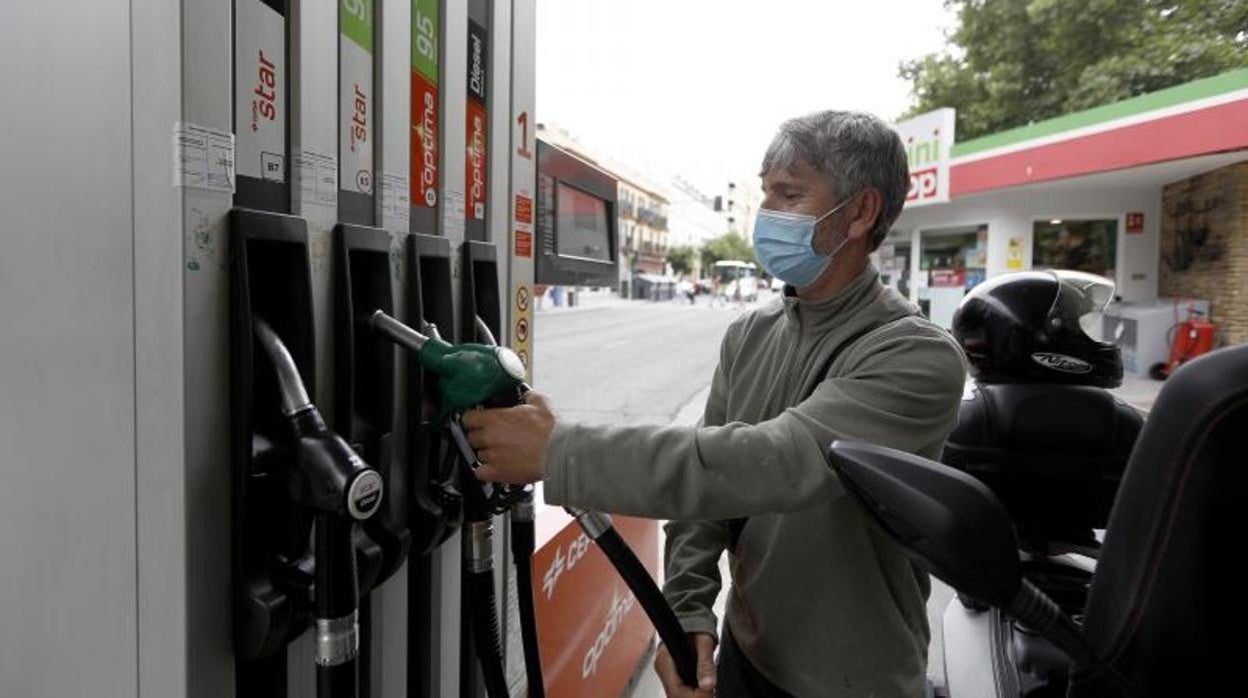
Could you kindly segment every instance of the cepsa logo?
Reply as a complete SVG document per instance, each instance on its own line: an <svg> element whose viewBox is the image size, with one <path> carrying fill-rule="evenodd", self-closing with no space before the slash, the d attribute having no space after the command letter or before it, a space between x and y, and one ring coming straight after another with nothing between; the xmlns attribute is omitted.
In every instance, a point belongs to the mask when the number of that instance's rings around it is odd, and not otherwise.
<svg viewBox="0 0 1248 698"><path fill-rule="evenodd" d="M547 600L552 599L560 576L566 571L570 571L585 554L590 545L588 535L582 532L569 546L566 559L562 545L558 548L550 567L544 575L543 586Z"/></svg>
<svg viewBox="0 0 1248 698"><path fill-rule="evenodd" d="M613 592L613 599L604 626L598 635L594 643L584 655L582 663L582 678L586 679L595 673L600 659L610 644L625 617L635 604L635 597L630 591L622 595L617 587Z"/></svg>
<svg viewBox="0 0 1248 698"><path fill-rule="evenodd" d="M253 91L255 96L252 100L251 105L252 114L251 127L252 132L258 131L260 118L275 122L277 115L276 101L277 87L277 77L274 63L265 56L264 51L260 50L258 54L258 75L257 84Z"/></svg>

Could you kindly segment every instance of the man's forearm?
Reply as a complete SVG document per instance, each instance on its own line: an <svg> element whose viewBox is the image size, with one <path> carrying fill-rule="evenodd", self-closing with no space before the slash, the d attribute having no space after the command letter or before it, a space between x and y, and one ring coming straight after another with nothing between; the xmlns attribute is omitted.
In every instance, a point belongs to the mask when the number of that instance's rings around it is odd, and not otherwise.
<svg viewBox="0 0 1248 698"><path fill-rule="evenodd" d="M719 568L719 562L728 542L728 529L725 521L671 521L665 527L665 567L664 594L686 632L702 632L717 637L717 620L713 608L722 584Z"/></svg>

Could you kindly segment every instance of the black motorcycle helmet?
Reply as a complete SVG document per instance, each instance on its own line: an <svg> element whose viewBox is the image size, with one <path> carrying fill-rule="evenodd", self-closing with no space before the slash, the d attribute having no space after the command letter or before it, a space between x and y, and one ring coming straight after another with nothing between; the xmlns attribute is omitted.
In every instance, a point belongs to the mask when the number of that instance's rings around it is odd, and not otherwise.
<svg viewBox="0 0 1248 698"><path fill-rule="evenodd" d="M1103 277L1075 271L1028 271L1003 275L977 285L961 302L953 318L953 333L970 360L972 376L984 383L1052 383L1085 385L1110 388L1121 385L1123 372L1120 349L1116 344L1097 341L1088 335L1083 324L1090 314L1102 311L1113 297L1114 283Z"/></svg>

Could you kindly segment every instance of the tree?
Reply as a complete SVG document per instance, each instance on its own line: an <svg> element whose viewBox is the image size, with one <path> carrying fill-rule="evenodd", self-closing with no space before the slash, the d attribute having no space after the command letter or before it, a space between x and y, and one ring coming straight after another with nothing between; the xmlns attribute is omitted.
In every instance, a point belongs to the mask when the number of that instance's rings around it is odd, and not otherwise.
<svg viewBox="0 0 1248 698"><path fill-rule="evenodd" d="M671 265L673 271L678 275L687 275L693 270L694 249L690 246L676 246L669 248L666 258L667 263Z"/></svg>
<svg viewBox="0 0 1248 698"><path fill-rule="evenodd" d="M711 269L716 261L727 260L737 260L754 263L756 259L753 248L746 239L736 233L729 233L707 241L700 252L703 270Z"/></svg>
<svg viewBox="0 0 1248 698"><path fill-rule="evenodd" d="M911 84L915 103L903 118L945 106L957 109L957 139L965 140L1157 90L1248 65L1248 0L946 0L946 6L956 8L959 24L949 37L951 48L902 63L898 73Z"/></svg>

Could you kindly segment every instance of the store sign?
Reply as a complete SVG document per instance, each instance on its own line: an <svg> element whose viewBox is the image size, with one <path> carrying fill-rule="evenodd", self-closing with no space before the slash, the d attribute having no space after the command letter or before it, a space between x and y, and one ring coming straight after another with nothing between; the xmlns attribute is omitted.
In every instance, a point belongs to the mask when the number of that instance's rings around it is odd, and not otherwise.
<svg viewBox="0 0 1248 698"><path fill-rule="evenodd" d="M1007 242L1007 269L1011 271L1023 270L1023 239L1016 237L1010 237Z"/></svg>
<svg viewBox="0 0 1248 698"><path fill-rule="evenodd" d="M961 288L966 286L966 270L951 270L931 270L931 277L930 286L938 288Z"/></svg>
<svg viewBox="0 0 1248 698"><path fill-rule="evenodd" d="M910 184L906 205L910 207L949 202L949 160L955 134L955 109L945 108L923 114L894 125L904 144L909 164Z"/></svg>

